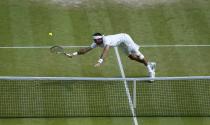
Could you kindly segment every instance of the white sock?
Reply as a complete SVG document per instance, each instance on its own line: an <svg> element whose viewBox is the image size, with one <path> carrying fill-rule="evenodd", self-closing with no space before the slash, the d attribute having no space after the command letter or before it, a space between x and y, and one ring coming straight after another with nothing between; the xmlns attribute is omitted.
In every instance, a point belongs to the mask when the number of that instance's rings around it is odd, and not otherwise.
<svg viewBox="0 0 210 125"><path fill-rule="evenodd" d="M147 66L148 72L153 72L153 71L150 66L149 63Z"/></svg>

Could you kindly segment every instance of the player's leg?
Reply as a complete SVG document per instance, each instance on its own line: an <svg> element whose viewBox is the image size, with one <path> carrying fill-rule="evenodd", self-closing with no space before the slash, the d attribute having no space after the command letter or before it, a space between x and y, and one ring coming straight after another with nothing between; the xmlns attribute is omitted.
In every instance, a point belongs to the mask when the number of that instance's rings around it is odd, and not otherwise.
<svg viewBox="0 0 210 125"><path fill-rule="evenodd" d="M132 60L134 60L138 62L143 63L146 67L148 64L148 62L144 59L146 58L141 58L141 57L135 54L129 54L128 57Z"/></svg>
<svg viewBox="0 0 210 125"><path fill-rule="evenodd" d="M148 71L149 72L153 72L153 68L151 64L149 63L148 62L144 57L143 54L139 53L140 54L131 53L131 55L130 53L128 57L132 60L134 60L145 65L147 67Z"/></svg>
<svg viewBox="0 0 210 125"><path fill-rule="evenodd" d="M128 53L128 57L132 60L134 60L138 62L142 63L147 67L149 74L150 77L154 78L155 76L155 66L153 64L155 63L150 63L145 60L147 59L145 59L143 54L139 51L139 48L140 46L136 44L128 34L125 34L125 43L127 47Z"/></svg>
<svg viewBox="0 0 210 125"><path fill-rule="evenodd" d="M134 60L138 62L142 63L147 67L148 71L150 77L153 78L155 77L155 68L156 64L153 62L149 62L145 59L143 54L140 52L138 51L140 50L134 50L136 51L132 51L130 52L128 57L132 60Z"/></svg>

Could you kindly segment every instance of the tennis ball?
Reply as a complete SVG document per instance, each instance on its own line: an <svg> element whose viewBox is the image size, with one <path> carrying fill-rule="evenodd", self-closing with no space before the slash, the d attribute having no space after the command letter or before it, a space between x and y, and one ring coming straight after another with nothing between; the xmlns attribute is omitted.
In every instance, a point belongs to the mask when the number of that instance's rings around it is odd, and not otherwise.
<svg viewBox="0 0 210 125"><path fill-rule="evenodd" d="M49 35L50 36L54 35L50 32Z"/></svg>

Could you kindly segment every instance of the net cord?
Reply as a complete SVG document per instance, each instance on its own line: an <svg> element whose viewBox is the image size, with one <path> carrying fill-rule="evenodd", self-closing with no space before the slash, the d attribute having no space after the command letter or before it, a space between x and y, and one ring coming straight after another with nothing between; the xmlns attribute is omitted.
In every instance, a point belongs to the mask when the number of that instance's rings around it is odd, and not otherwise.
<svg viewBox="0 0 210 125"><path fill-rule="evenodd" d="M0 76L0 80L70 80L74 81L72 80L90 81L142 81L157 80L161 81L168 80L195 80L210 79L210 76L190 76L174 77L162 77L150 78L146 77L136 78L125 78L109 77L58 77L60 76L56 77L42 77L26 76Z"/></svg>

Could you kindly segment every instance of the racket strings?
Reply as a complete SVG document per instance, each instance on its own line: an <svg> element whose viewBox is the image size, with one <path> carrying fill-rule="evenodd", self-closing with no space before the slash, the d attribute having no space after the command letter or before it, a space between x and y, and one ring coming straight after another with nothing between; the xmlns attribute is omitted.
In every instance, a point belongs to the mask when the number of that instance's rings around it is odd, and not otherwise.
<svg viewBox="0 0 210 125"><path fill-rule="evenodd" d="M64 53L64 49L62 47L58 46L54 46L50 48L50 51L53 53L59 54L60 53Z"/></svg>

